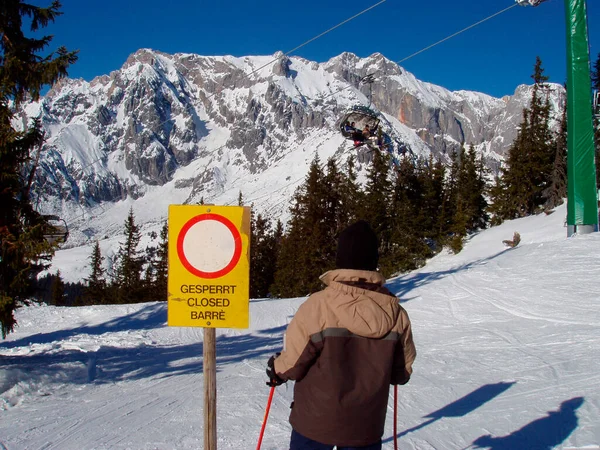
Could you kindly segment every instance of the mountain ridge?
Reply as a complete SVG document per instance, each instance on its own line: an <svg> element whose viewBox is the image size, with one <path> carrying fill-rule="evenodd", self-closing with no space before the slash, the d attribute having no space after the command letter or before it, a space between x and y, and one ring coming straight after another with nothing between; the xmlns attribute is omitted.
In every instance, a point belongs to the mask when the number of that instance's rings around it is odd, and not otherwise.
<svg viewBox="0 0 600 450"><path fill-rule="evenodd" d="M354 104L369 105L379 112L385 131L409 149L414 157L427 157L430 153L447 162L462 143L474 145L489 167L496 169L516 134L523 108L528 104L532 87L524 85L517 87L513 96L501 99L471 91L451 91L419 79L378 52L364 59L346 51L323 64L278 53L268 56L204 56L184 53L170 54L142 48L128 57L122 68L90 80L61 79L39 102L28 104L19 115L20 124L39 115L47 135L33 187L35 203L41 211L62 214L74 230L70 245L80 245L106 232L106 227L89 230L90 219L122 203L132 206L145 197L151 210L163 203L195 203L236 204L240 192L257 210L284 218L295 187L301 183L316 152L323 163L334 156L342 167L350 153L356 155L359 172L367 167L371 156L366 149L354 150L335 128L342 113ZM565 94L561 85L549 84L548 92L557 118ZM166 207L158 211L143 211L142 223L166 217ZM375 72L376 82L369 86L359 85L361 78Z"/></svg>

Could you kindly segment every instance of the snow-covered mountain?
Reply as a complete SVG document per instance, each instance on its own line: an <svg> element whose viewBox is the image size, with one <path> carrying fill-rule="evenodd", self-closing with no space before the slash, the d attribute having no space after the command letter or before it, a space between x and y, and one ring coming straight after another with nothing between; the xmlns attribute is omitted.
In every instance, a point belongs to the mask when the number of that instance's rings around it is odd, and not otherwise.
<svg viewBox="0 0 600 450"><path fill-rule="evenodd" d="M236 204L240 191L247 204L253 204L258 211L285 218L292 193L302 181L316 153L323 163L333 155L342 167L350 153L358 156L359 169L365 168L371 156L367 150L354 150L337 130L336 124L345 110L356 104L370 105L381 113L383 128L395 141L406 145L415 156L433 154L446 159L463 142L475 145L490 166L496 167L513 140L531 94L531 86L519 86L513 96L500 99L469 91L452 91L421 81L379 53L363 59L346 52L323 64L283 55L236 57L226 56L208 57L191 54L167 54L145 49L131 55L121 69L90 81L66 79L54 86L40 102L29 104L15 119L22 124L39 115L48 135L34 184L34 200L40 211L59 214L67 220L71 233L69 247L110 235L122 225L113 223L115 217L123 217L132 205L139 222L146 224L166 218L168 203L197 203ZM550 85L549 94L557 115L565 96L561 85ZM367 74L376 74L373 85L360 85L359 80Z"/></svg>

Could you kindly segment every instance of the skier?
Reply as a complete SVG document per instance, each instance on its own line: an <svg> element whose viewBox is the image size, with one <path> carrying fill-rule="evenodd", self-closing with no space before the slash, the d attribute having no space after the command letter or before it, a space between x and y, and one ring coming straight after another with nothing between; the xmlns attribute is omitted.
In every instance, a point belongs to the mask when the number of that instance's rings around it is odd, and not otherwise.
<svg viewBox="0 0 600 450"><path fill-rule="evenodd" d="M336 257L336 269L322 274L321 279L326 286L323 290L313 294L302 304L287 328L282 352L271 357L267 364L268 385L277 386L289 380L296 380L290 420L293 429L290 442L290 450L332 450L336 445L338 450L381 450L390 384L404 384L409 381L416 352L412 336L410 319L399 303L399 299L383 286L385 278L376 271L378 263L378 243L376 235L367 222L359 221L345 229L339 236Z"/></svg>

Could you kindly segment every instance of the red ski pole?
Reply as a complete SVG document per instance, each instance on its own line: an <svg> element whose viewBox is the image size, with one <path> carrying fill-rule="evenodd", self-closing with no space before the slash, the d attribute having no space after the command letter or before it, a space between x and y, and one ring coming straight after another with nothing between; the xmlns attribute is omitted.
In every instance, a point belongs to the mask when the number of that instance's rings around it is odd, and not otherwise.
<svg viewBox="0 0 600 450"><path fill-rule="evenodd" d="M394 450L398 450L397 437L397 385L394 385L394 406L393 423L394 445Z"/></svg>
<svg viewBox="0 0 600 450"><path fill-rule="evenodd" d="M275 386L271 386L271 387L264 417L263 422L261 429L257 446L257 450L260 450L261 445L266 425L270 409L271 404L275 389Z"/></svg>

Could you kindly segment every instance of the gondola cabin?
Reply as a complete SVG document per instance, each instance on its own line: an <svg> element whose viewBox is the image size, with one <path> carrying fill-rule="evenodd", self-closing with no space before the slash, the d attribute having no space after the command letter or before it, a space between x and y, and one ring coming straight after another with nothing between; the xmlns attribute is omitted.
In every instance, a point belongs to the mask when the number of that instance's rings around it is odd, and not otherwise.
<svg viewBox="0 0 600 450"><path fill-rule="evenodd" d="M516 3L520 5L521 6L531 6L535 7L538 6L546 0L516 0Z"/></svg>
<svg viewBox="0 0 600 450"><path fill-rule="evenodd" d="M351 110L344 114L340 120L340 130L344 138L353 141L355 148L365 145L370 149L374 151L378 150L385 151L392 153L394 149L394 145L389 135L384 132L380 125L380 120L375 112L368 107L360 106L354 106Z"/></svg>
<svg viewBox="0 0 600 450"><path fill-rule="evenodd" d="M365 139L364 134L365 130L369 130L370 133L375 133L379 126L380 121L376 113L368 107L362 106L354 106L342 116L339 123L341 134L347 139L355 141Z"/></svg>
<svg viewBox="0 0 600 450"><path fill-rule="evenodd" d="M68 237L69 233L67 225L65 221L59 217L55 215L44 215L43 217L48 225L44 229L44 237L46 241L50 244L56 243L61 244L65 243Z"/></svg>

